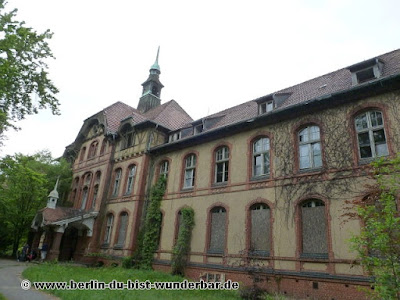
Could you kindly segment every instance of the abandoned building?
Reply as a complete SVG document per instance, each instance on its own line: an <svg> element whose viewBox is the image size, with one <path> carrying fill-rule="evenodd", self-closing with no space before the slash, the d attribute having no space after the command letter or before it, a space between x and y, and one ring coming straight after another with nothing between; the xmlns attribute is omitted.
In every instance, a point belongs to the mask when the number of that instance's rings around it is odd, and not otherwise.
<svg viewBox="0 0 400 300"><path fill-rule="evenodd" d="M32 242L37 246L42 236L49 246L48 259L90 262L97 258L88 254L100 253L116 261L133 253L144 214L150 186L161 176L167 177L167 188L161 205L162 215L161 235L153 266L157 270L170 270L171 254L180 224L180 210L186 206L193 207L195 220L186 275L194 279L228 280L250 283L245 261L255 261L261 269L260 285L271 291L279 291L288 295L326 299L365 299L358 286L369 286L370 278L356 262L356 254L351 252L348 240L360 231L360 220L345 220L345 200L362 199L370 194L369 163L376 158L393 156L400 151L400 50L396 50L196 120L192 119L175 100L161 103L162 86L158 56L143 86L143 93L136 108L121 102L114 103L84 121L75 141L65 149L64 156L72 162L74 176L69 199L73 206L68 208L57 206L57 187L50 193L47 207L37 213L33 225L36 234Z"/></svg>

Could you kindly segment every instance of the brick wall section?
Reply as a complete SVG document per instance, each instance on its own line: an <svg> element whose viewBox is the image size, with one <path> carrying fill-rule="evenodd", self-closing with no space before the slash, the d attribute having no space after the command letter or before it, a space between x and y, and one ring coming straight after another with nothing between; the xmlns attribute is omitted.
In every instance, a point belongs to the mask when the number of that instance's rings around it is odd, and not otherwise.
<svg viewBox="0 0 400 300"><path fill-rule="evenodd" d="M295 297L297 299L339 300L364 300L371 299L361 289L369 290L371 288L364 283L362 284L352 284L350 283L331 280L305 280L304 278L288 277L277 278L276 279L272 276L264 276L266 275L258 277L262 280L256 284L270 293L275 293L277 292L287 296ZM205 272L218 273L225 273L225 280L229 279L233 281L239 282L241 286L246 285L248 286L253 284L253 280L249 275L244 272L231 271L227 272L222 270L209 270L201 268L191 267L186 268L186 277L190 278L194 280L199 280L200 274ZM170 272L171 270L170 266L154 264L153 267L156 271Z"/></svg>

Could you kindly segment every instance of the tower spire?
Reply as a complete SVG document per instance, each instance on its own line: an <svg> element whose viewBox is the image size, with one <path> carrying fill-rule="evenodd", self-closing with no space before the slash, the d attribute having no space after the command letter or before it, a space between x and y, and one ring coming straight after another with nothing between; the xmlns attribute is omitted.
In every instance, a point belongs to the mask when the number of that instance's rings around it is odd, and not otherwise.
<svg viewBox="0 0 400 300"><path fill-rule="evenodd" d="M160 72L161 73L159 64L158 63L160 47L159 45L157 52L157 55L154 64L150 68L150 73L148 79L142 84L143 88L142 96L139 101L138 108L137 108L140 112L144 113L153 108L160 105L161 101L160 96L163 86L159 79Z"/></svg>
<svg viewBox="0 0 400 300"><path fill-rule="evenodd" d="M150 74L157 74L159 75L161 73L159 63L158 65L158 60L159 56L160 46L158 46L157 54L156 59L153 65L151 66L150 70Z"/></svg>

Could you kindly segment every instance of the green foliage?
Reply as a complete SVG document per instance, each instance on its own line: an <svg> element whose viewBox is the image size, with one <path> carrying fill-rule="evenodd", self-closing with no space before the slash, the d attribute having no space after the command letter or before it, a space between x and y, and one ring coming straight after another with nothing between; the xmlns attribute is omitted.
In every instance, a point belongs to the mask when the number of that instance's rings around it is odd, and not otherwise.
<svg viewBox="0 0 400 300"><path fill-rule="evenodd" d="M375 279L373 297L377 299L400 299L400 219L396 201L399 195L400 172L400 155L397 158L389 160L381 159L373 163L373 175L378 184L378 192L367 200L357 204L357 210L360 217L364 224L359 235L352 238L352 247L358 254L361 260L361 263L366 269Z"/></svg>
<svg viewBox="0 0 400 300"><path fill-rule="evenodd" d="M20 154L16 154L12 156L6 156L0 160L0 215L2 215L0 227L0 240L3 251L12 247L13 256L15 257L17 250L20 245L22 238L26 236L37 210L45 206L49 192L53 189L56 181L56 174L62 175L59 182L63 182L64 176L68 176L66 181L70 184L71 172L66 166L64 162L57 162L51 159L51 154L46 156L48 160L43 160L43 155L39 153L32 156L27 156Z"/></svg>
<svg viewBox="0 0 400 300"><path fill-rule="evenodd" d="M160 209L162 199L165 192L166 183L166 179L164 177L160 177L155 186L152 187L150 193L150 201L145 220L144 228L143 241L141 248L140 255L141 258L140 263L140 269L152 269L153 256L157 249L160 235L161 225L161 221L162 215Z"/></svg>
<svg viewBox="0 0 400 300"><path fill-rule="evenodd" d="M47 66L44 59L53 58L53 55L47 41L52 38L52 33L48 30L40 34L31 28L25 26L24 22L13 20L16 16L17 10L15 9L10 12L5 11L5 0L0 0L0 112L0 134L9 127L13 127L9 121L13 121L23 119L26 114L37 114L39 109L50 108L53 114L60 114L58 109L59 103L54 95L59 92L48 77Z"/></svg>
<svg viewBox="0 0 400 300"><path fill-rule="evenodd" d="M195 224L194 221L194 210L190 207L186 207L181 210L181 217L182 217L176 244L173 249L172 260L171 265L172 263L172 274L177 275L184 275L187 261L187 256L190 250L190 245L192 233L192 230Z"/></svg>

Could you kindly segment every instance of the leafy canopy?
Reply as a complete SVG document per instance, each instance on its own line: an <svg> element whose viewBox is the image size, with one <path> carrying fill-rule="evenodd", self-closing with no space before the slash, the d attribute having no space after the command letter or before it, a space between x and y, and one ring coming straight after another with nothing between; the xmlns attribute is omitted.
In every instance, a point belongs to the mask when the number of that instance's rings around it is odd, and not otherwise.
<svg viewBox="0 0 400 300"><path fill-rule="evenodd" d="M48 77L47 66L45 59L50 58L54 58L47 41L52 38L52 33L48 29L43 33L38 33L30 27L26 27L24 22L16 21L17 8L9 12L5 11L5 0L0 0L0 134L10 127L17 128L9 122L23 119L26 115L38 113L39 109L50 108L53 114L59 114L58 107L59 103L55 96L58 90Z"/></svg>

